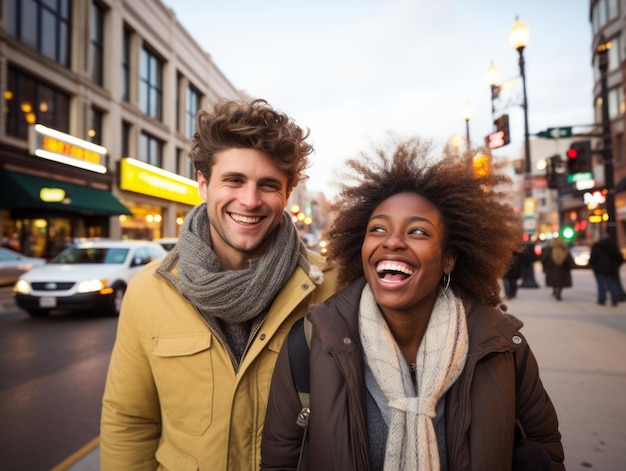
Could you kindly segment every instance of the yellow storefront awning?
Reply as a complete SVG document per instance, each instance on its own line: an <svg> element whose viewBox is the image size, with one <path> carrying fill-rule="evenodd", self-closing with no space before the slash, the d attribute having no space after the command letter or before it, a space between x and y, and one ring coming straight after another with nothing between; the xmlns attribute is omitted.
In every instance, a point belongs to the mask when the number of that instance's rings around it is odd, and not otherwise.
<svg viewBox="0 0 626 471"><path fill-rule="evenodd" d="M8 209L39 209L74 212L85 214L114 215L132 215L131 211L109 192L85 186L9 171L1 171L0 176L0 207Z"/></svg>

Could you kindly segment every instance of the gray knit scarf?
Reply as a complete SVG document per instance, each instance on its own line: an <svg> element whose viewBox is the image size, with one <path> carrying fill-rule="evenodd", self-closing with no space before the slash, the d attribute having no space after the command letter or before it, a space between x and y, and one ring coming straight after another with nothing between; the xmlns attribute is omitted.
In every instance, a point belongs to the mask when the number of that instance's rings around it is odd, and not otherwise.
<svg viewBox="0 0 626 471"><path fill-rule="evenodd" d="M179 290L206 317L214 317L229 323L242 323L250 320L267 310L274 298L292 274L297 265L301 266L316 284L320 283L323 276L319 268L309 265L306 248L300 239L289 214L285 212L271 244L266 253L256 260L250 260L249 269L221 271L219 261L211 247L208 216L206 203L200 203L186 217L180 232L177 247L179 255Z"/></svg>

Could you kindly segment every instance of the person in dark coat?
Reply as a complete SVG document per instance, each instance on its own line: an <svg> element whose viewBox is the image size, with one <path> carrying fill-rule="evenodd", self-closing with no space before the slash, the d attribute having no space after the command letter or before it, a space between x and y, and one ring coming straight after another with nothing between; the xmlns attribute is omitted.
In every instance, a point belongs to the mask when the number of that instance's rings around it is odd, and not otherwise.
<svg viewBox="0 0 626 471"><path fill-rule="evenodd" d="M610 236L606 235L591 246L590 265L593 271L597 285L597 304L604 305L606 301L606 291L610 293L612 305L617 306L619 299L619 270L621 265L624 261L624 257L619 248Z"/></svg>
<svg viewBox="0 0 626 471"><path fill-rule="evenodd" d="M506 272L503 277L503 283L506 299L510 300L516 297L518 286L518 281L522 275L521 253L516 251L514 253Z"/></svg>
<svg viewBox="0 0 626 471"><path fill-rule="evenodd" d="M546 286L552 287L552 295L557 301L562 301L562 289L568 287L572 287L572 281L571 270L574 266L574 262L567 244L562 238L558 237L550 240L548 247L541 255L541 261L545 275Z"/></svg>
<svg viewBox="0 0 626 471"><path fill-rule="evenodd" d="M370 471L397 470L564 471L563 450L556 412L540 377L537 361L521 331L522 321L502 311L500 281L514 252L521 250L522 230L520 218L505 200L511 179L495 171L477 178L470 162L458 155L433 156L431 144L416 138L392 143L391 149L379 148L372 154L348 161L350 179L332 205L333 221L326 235L329 262L338 268L340 282L348 286L324 302L310 307L303 323L311 326L309 357L301 362L289 355L291 331L278 356L272 380L261 446L261 471L280 470ZM309 365L310 411L303 410L291 371L300 371ZM305 458L302 468L299 464L300 446L306 433ZM307 432L295 422L299 415L309 419Z"/></svg>
<svg viewBox="0 0 626 471"><path fill-rule="evenodd" d="M533 287L538 287L538 285L534 279L534 263L539 260L539 258L535 250L536 246L536 242L532 240L528 240L523 245L523 251L519 256L519 260L522 282L521 286L530 288Z"/></svg>

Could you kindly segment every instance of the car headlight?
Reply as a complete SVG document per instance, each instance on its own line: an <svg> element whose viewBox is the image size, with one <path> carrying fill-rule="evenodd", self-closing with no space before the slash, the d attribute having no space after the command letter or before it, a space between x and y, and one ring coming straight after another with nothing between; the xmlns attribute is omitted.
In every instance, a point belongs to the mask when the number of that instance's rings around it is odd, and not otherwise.
<svg viewBox="0 0 626 471"><path fill-rule="evenodd" d="M99 291L104 288L107 284L107 280L93 279L90 280L86 280L79 283L77 287L77 292L81 293L85 293L90 292Z"/></svg>
<svg viewBox="0 0 626 471"><path fill-rule="evenodd" d="M30 293L31 289L31 287L30 283L24 280L18 280L15 285L13 289L14 293L25 294L25 295Z"/></svg>

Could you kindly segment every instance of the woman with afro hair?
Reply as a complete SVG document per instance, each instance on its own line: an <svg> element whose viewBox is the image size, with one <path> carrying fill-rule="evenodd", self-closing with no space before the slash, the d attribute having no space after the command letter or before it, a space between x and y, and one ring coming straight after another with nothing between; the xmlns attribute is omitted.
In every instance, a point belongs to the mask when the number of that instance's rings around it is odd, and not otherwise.
<svg viewBox="0 0 626 471"><path fill-rule="evenodd" d="M523 322L502 311L500 281L522 240L520 218L506 201L511 181L496 169L477 177L470 159L445 148L441 157L435 157L432 143L418 138L404 139L392 138L387 146L347 162L349 170L333 205L333 221L327 233L329 261L335 263L345 288L321 304L311 306L304 322L295 324L280 353L273 376L262 442L262 470L494 470L564 470L564 457L556 412L539 376L537 361L520 331ZM290 352L298 329L307 332L309 361L296 362ZM293 378L309 367L310 405L303 408Z"/></svg>

